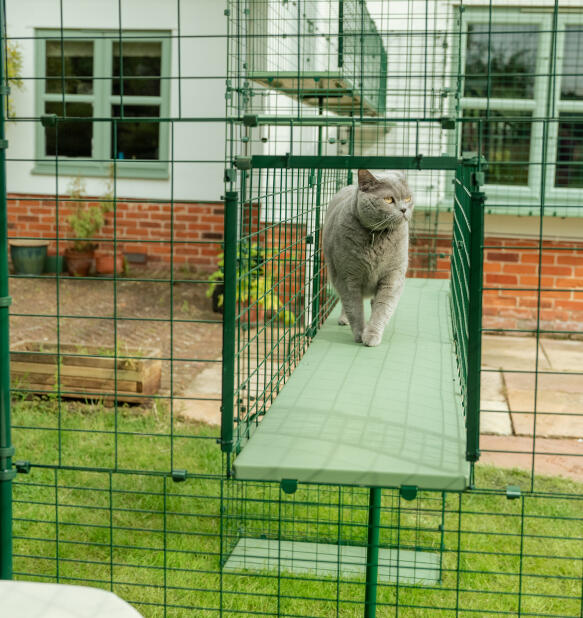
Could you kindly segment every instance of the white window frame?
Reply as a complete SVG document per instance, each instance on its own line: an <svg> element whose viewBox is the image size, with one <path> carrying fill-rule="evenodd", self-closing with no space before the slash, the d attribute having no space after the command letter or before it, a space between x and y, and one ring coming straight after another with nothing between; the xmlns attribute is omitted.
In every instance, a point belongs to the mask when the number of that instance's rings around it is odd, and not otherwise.
<svg viewBox="0 0 583 618"><path fill-rule="evenodd" d="M93 80L93 93L89 95L55 94L46 93L45 41L50 39L59 40L61 35L60 29L36 29L35 72L36 76L35 113L37 118L45 117L45 101L88 102L93 103L93 117L110 118L112 105L120 103L120 95L112 94L112 77L113 43L120 40L124 42L135 40L150 39L161 43L161 62L160 95L156 97L136 97L129 95L123 97L124 104L129 105L136 99L144 104L160 105L160 118L168 118L170 110L170 75L171 31L122 31L120 39L119 30L98 30L88 29L63 31L63 37L65 41L72 37L78 40L93 42L94 55L93 74L100 79ZM111 153L111 121L94 121L91 157L68 157L61 155L57 157L46 155L45 144L45 129L40 121L36 125L35 143L36 161L33 174L55 174L57 164L60 175L105 176L110 175ZM167 179L169 175L169 122L159 122L159 160L115 159L117 177Z"/></svg>
<svg viewBox="0 0 583 618"><path fill-rule="evenodd" d="M545 10L493 7L491 11L487 9L471 9L467 7L462 15L460 45L460 64L462 72L460 99L460 117L466 109L490 109L494 111L519 110L532 113L533 118L543 118L547 116L547 88L549 76L552 41L553 13ZM490 98L489 103L486 98L464 97L468 25L473 24L489 24L501 25L537 25L539 29L534 89L534 99L510 99ZM542 170L542 143L544 121L531 124L528 184L523 186L487 184L485 188L488 197L487 206L497 207L493 212L500 214L538 215L540 210L543 185ZM548 137L545 163L544 198L545 214L563 216L583 214L582 188L554 187L558 139L558 120L548 121ZM583 113L583 101L560 101L562 67L564 59L564 31L567 25L583 25L583 11L579 13L558 14L557 25L555 79L554 107L556 119L561 111ZM458 129L458 154L461 154L461 125ZM566 207L566 203L578 203L582 208Z"/></svg>

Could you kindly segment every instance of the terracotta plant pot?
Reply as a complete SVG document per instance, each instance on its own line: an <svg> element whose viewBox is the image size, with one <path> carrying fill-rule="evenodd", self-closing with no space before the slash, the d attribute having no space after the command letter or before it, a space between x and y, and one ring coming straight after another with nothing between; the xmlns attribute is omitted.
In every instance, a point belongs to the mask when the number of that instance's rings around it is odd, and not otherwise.
<svg viewBox="0 0 583 618"><path fill-rule="evenodd" d="M115 257L115 265L114 263L114 255L103 255L97 256L95 261L97 273L104 275L121 274L124 270L124 259L123 255L118 253Z"/></svg>
<svg viewBox="0 0 583 618"><path fill-rule="evenodd" d="M87 276L93 264L94 259L95 247L91 247L83 250L78 250L71 248L66 249L65 254L65 258L69 274L73 276Z"/></svg>

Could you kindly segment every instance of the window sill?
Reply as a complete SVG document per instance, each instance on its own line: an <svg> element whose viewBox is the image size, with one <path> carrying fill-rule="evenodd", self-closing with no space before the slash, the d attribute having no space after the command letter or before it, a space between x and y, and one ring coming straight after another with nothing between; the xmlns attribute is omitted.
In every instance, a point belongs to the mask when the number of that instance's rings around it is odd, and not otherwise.
<svg viewBox="0 0 583 618"><path fill-rule="evenodd" d="M56 175L57 171L59 175L70 176L109 177L111 173L111 163L105 162L96 163L88 161L75 161L60 159L57 164L56 160L37 161L32 171L33 174L44 175ZM114 162L115 168L115 177L120 178L137 179L168 180L170 175L167 162L149 161L139 161L118 160Z"/></svg>

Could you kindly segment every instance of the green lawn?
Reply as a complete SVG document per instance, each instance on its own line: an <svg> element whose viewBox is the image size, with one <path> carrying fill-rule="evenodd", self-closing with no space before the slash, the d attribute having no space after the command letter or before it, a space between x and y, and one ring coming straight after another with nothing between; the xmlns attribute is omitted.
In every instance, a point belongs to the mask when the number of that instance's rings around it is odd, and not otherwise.
<svg viewBox="0 0 583 618"><path fill-rule="evenodd" d="M14 490L14 568L18 578L90 584L112 590L135 605L146 616L219 616L253 616L363 616L364 586L363 577L300 575L277 571L221 573L220 564L240 536L361 545L366 543L368 495L365 489L302 485L294 495L283 494L275 484L239 483L222 478L225 463L216 442L218 429L171 419L171 410L159 405L150 411L122 409L50 401L16 401L13 407L13 441L17 449L16 460L29 460L35 464L30 473L17 475ZM401 499L395 491L383 491L381 544L435 553L441 560L441 582L430 587L383 581L379 587L377 616L407 616L582 616L583 520L583 486L558 478L537 480L538 493L510 501L501 490L509 484L530 487L528 474L483 466L477 475L481 486L495 489L457 494L422 493L412 503ZM182 469L189 471L187 482L175 482L162 473Z"/></svg>

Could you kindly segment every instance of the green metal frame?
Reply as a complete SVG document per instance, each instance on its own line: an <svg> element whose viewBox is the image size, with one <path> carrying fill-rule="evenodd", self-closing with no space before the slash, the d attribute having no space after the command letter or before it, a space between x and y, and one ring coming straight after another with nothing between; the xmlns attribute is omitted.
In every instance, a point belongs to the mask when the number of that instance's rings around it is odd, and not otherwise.
<svg viewBox="0 0 583 618"><path fill-rule="evenodd" d="M13 569L12 557L13 551L12 521L13 517L12 504L12 481L16 474L12 466L12 458L14 451L11 439L11 418L10 365L7 361L10 353L9 318L9 308L11 300L9 293L8 246L6 188L6 149L8 145L5 134L5 103L6 99L5 82L5 50L2 44L0 52L0 248L0 354L3 360L0 364L0 579L12 579ZM4 34L4 11L0 9L0 34Z"/></svg>

